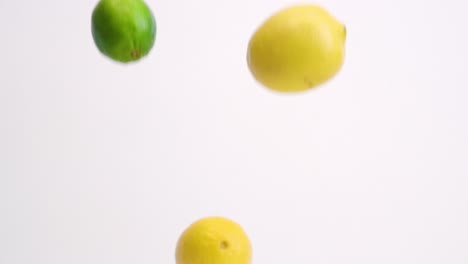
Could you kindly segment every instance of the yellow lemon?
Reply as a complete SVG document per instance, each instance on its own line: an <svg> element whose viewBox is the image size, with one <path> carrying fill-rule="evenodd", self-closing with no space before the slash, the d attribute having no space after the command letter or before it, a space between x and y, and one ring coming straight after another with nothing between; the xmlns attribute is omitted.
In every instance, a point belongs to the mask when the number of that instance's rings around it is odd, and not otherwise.
<svg viewBox="0 0 468 264"><path fill-rule="evenodd" d="M301 4L282 9L270 17L255 31L248 44L247 60L249 68L255 79L270 89L282 92L295 92L307 90L322 84L332 78L340 69L344 61L345 51L346 29L344 25L325 9L319 5L309 4Z"/></svg>
<svg viewBox="0 0 468 264"><path fill-rule="evenodd" d="M180 236L176 248L176 264L250 264L252 253L250 241L247 235L241 226L237 223L224 217L213 216L200 219L191 224Z"/></svg>

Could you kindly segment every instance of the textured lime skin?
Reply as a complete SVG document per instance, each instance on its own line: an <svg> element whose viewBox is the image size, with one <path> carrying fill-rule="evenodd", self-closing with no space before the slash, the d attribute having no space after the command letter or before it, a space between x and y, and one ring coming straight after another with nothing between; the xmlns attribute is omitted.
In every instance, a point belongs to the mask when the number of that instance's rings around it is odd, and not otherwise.
<svg viewBox="0 0 468 264"><path fill-rule="evenodd" d="M101 53L114 60L125 63L136 61L146 56L152 49L154 45L156 37L156 22L152 12L143 0L100 0L94 9L92 15L92 33L95 44Z"/></svg>

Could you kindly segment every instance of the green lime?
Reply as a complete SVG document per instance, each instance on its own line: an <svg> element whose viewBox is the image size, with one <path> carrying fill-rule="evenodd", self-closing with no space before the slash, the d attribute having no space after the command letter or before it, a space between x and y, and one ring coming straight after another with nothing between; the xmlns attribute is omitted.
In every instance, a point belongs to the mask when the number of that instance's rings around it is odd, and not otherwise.
<svg viewBox="0 0 468 264"><path fill-rule="evenodd" d="M100 0L93 10L92 17L92 33L95 44L101 53L114 60L125 63L136 61L146 56L151 50L154 44L156 36L156 22L152 12L146 3L142 0Z"/></svg>

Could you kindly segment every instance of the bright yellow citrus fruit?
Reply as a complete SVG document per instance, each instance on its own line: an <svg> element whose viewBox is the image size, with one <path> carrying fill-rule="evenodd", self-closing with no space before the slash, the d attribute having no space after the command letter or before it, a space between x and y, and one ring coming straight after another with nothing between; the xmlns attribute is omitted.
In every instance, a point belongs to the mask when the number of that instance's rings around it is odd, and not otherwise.
<svg viewBox="0 0 468 264"><path fill-rule="evenodd" d="M176 264L250 264L251 260L252 252L250 240L241 226L232 220L222 217L213 216L200 219L191 224L180 236L176 248Z"/></svg>
<svg viewBox="0 0 468 264"><path fill-rule="evenodd" d="M318 5L310 4L302 4L285 8L272 15L255 31L249 42L247 58L249 68L255 79L267 87L280 92L295 92L307 90L322 84L332 78L340 69L344 61L345 51L346 27L324 8Z"/></svg>

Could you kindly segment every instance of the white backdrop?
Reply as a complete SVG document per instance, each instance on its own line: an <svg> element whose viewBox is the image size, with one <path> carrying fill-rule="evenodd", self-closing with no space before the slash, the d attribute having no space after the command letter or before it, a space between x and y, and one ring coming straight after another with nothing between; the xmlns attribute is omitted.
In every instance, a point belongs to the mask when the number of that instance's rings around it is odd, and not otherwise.
<svg viewBox="0 0 468 264"><path fill-rule="evenodd" d="M347 25L346 61L340 73L324 86L306 93L287 95L271 92L255 82L246 65L246 49L249 38L260 23L275 11L298 2L282 0L230 1L208 0L147 0L157 20L158 30L156 44L148 57L139 63L126 66L112 62L99 53L93 43L90 30L90 17L96 1L65 1L61 0L19 1L1 0L0 9L0 264L124 264L133 263L174 264L175 243L183 229L201 216L222 215L233 219L243 226L252 240L254 264L314 263L321 264L468 264L468 118L468 68L467 7L464 1L346 0L324 0L312 2L321 4Z"/></svg>

